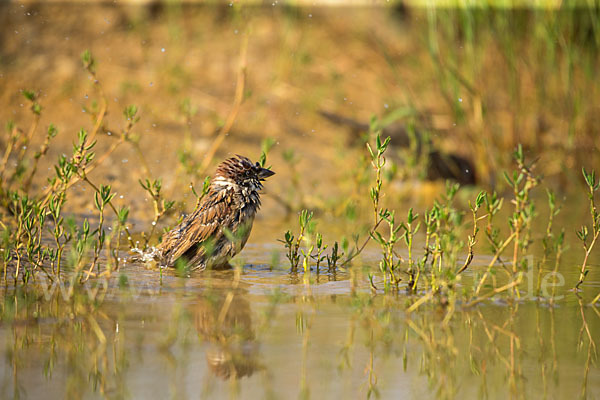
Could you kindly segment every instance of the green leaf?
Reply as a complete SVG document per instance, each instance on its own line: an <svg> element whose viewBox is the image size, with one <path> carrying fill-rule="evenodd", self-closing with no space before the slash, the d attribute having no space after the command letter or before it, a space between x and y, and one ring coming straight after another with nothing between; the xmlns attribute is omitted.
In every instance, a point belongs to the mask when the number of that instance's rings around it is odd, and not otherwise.
<svg viewBox="0 0 600 400"><path fill-rule="evenodd" d="M386 150L391 140L391 138L389 135L384 141L382 145L381 146L381 153L383 154Z"/></svg>
<svg viewBox="0 0 600 400"><path fill-rule="evenodd" d="M371 159L375 159L375 156L371 147L369 143L366 143L367 148L369 152Z"/></svg>
<svg viewBox="0 0 600 400"><path fill-rule="evenodd" d="M509 185L509 186L514 187L514 183L513 182L506 171L503 172L504 176L505 180L506 180Z"/></svg>
<svg viewBox="0 0 600 400"><path fill-rule="evenodd" d="M135 121L135 117L138 111L138 110L137 106L133 105L130 105L125 108L123 113L126 119L130 121Z"/></svg>
<svg viewBox="0 0 600 400"><path fill-rule="evenodd" d="M6 130L8 134L12 133L13 129L14 129L15 125L14 121L10 120L6 122L5 127Z"/></svg>
<svg viewBox="0 0 600 400"><path fill-rule="evenodd" d="M42 108L40 104L38 103L34 103L32 106L31 110L32 110L34 114L39 115L41 114Z"/></svg>
<svg viewBox="0 0 600 400"><path fill-rule="evenodd" d="M53 138L58 134L58 130L54 124L50 123L49 127L48 128L47 135L49 138Z"/></svg>
<svg viewBox="0 0 600 400"><path fill-rule="evenodd" d="M129 214L129 208L124 206L120 208L118 212L118 219L121 225L125 224Z"/></svg>
<svg viewBox="0 0 600 400"><path fill-rule="evenodd" d="M266 162L267 156L270 151L276 143L276 139L269 137L262 140L261 145L261 154L259 162L262 168L263 167L264 169Z"/></svg>
<svg viewBox="0 0 600 400"><path fill-rule="evenodd" d="M22 93L24 97L28 100L33 102L35 100L36 96L35 92L30 90L22 90Z"/></svg>
<svg viewBox="0 0 600 400"><path fill-rule="evenodd" d="M476 199L476 208L478 209L483 203L487 194L486 193L485 191L480 191Z"/></svg>
<svg viewBox="0 0 600 400"><path fill-rule="evenodd" d="M95 63L95 61L90 51L86 49L81 55L81 59L84 67L85 68L92 72L94 71Z"/></svg>
<svg viewBox="0 0 600 400"><path fill-rule="evenodd" d="M98 192L97 191L94 195L94 199L96 208L100 211L102 211L102 205L100 197Z"/></svg>
<svg viewBox="0 0 600 400"><path fill-rule="evenodd" d="M322 235L319 233L317 233L316 236L316 244L319 249L322 247Z"/></svg>
<svg viewBox="0 0 600 400"><path fill-rule="evenodd" d="M87 138L87 133L82 127L78 133L78 147L83 147Z"/></svg>
<svg viewBox="0 0 600 400"><path fill-rule="evenodd" d="M523 163L524 161L523 149L521 144L518 144L517 148L513 154L513 156L518 162Z"/></svg>

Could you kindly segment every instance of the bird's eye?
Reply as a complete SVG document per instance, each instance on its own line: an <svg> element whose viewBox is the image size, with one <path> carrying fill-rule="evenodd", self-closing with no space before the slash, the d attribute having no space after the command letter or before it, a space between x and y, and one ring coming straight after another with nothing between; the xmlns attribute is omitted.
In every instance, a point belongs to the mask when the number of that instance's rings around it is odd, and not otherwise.
<svg viewBox="0 0 600 400"><path fill-rule="evenodd" d="M260 162L256 162L255 166L257 167L255 168L260 168L261 167L259 163Z"/></svg>

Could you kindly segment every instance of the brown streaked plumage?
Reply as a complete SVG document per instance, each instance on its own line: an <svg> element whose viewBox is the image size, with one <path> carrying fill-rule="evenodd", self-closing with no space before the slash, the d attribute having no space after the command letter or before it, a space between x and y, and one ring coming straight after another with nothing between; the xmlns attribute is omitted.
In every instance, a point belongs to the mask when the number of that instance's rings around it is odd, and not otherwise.
<svg viewBox="0 0 600 400"><path fill-rule="evenodd" d="M221 268L227 265L229 260L241 251L248 239L254 218L260 206L259 190L263 188L261 182L275 173L252 162L247 158L239 155L226 160L219 165L204 198L196 210L185 218L180 224L164 235L163 239L158 248L160 265L173 267L179 260L184 261L191 269Z"/></svg>

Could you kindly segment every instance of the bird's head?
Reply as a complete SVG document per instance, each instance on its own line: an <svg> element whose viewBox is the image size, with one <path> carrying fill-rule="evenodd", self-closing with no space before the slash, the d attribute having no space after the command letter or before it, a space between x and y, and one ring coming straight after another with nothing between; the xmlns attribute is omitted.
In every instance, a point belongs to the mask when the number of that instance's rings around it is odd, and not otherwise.
<svg viewBox="0 0 600 400"><path fill-rule="evenodd" d="M262 188L262 181L275 174L274 172L261 166L258 162L254 163L246 157L237 155L224 161L218 166L212 185L228 186L232 186L236 185L242 188L246 188L253 191L257 191Z"/></svg>

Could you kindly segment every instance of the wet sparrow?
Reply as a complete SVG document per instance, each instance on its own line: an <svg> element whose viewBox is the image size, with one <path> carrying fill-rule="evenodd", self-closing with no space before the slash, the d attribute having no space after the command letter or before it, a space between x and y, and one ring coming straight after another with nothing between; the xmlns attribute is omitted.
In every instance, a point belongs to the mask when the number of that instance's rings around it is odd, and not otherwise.
<svg viewBox="0 0 600 400"><path fill-rule="evenodd" d="M228 265L228 261L242 250L249 236L254 218L260 206L259 190L262 189L262 181L274 174L270 169L263 168L257 163L253 163L247 158L239 155L226 160L219 165L211 182L207 193L195 211L186 217L180 224L164 235L163 239L157 248L159 261L164 266L174 266L180 260L186 263L190 268L200 270L207 268L221 268Z"/></svg>

